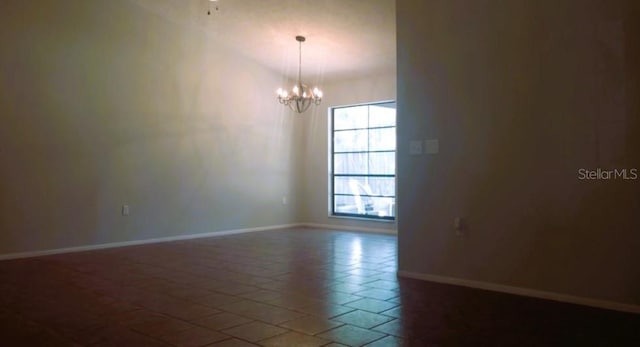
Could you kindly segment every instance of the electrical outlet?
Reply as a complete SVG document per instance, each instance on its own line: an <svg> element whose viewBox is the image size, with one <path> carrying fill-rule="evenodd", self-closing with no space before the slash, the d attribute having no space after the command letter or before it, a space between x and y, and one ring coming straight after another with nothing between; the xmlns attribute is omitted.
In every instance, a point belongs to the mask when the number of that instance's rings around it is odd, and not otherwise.
<svg viewBox="0 0 640 347"><path fill-rule="evenodd" d="M122 205L122 215L125 216L129 216L130 214L130 209L129 205Z"/></svg>
<svg viewBox="0 0 640 347"><path fill-rule="evenodd" d="M412 155L421 155L423 151L423 145L422 141L418 140L411 140L409 146L409 154Z"/></svg>
<svg viewBox="0 0 640 347"><path fill-rule="evenodd" d="M282 199L282 205L287 205L288 203L287 196L283 196Z"/></svg>

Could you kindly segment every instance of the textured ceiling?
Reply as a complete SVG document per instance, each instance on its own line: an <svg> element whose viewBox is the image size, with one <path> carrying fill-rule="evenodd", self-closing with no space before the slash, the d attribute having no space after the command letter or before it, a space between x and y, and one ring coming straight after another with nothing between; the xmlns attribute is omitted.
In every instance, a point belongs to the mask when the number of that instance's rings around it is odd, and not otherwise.
<svg viewBox="0 0 640 347"><path fill-rule="evenodd" d="M211 15L207 15L209 0L131 0L146 9L171 21L205 30L211 39L235 50L288 77L295 78L298 64L298 44L295 40L296 35L306 36L307 41L302 44L303 78L322 80L363 75L368 73L395 68L395 0L221 0L211 3ZM219 10L214 10L217 3Z"/></svg>

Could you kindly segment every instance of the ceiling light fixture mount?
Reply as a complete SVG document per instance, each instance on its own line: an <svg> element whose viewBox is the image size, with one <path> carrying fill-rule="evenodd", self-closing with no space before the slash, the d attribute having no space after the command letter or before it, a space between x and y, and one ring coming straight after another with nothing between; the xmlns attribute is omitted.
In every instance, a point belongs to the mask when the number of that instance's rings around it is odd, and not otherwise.
<svg viewBox="0 0 640 347"><path fill-rule="evenodd" d="M318 105L321 103L323 94L316 86L312 89L301 82L301 44L306 40L304 36L296 36L295 38L299 43L299 66L297 83L293 88L291 92L287 92L280 87L277 91L279 104L280 103L289 107L298 113L302 113L308 109L312 103Z"/></svg>

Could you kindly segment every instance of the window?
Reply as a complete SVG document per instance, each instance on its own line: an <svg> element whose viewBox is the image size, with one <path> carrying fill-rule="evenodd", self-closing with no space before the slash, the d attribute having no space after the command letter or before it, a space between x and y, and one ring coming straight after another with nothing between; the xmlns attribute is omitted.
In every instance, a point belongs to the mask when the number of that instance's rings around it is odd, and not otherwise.
<svg viewBox="0 0 640 347"><path fill-rule="evenodd" d="M331 186L332 215L395 220L395 177L396 133L396 102L385 102L372 104L332 108L331 113L331 126L332 142L331 159L332 163Z"/></svg>

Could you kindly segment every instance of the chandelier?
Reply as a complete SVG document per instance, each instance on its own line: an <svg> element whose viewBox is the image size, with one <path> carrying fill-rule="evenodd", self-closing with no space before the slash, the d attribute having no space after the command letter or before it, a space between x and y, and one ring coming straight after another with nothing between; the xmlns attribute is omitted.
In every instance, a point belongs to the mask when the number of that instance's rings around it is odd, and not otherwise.
<svg viewBox="0 0 640 347"><path fill-rule="evenodd" d="M318 106L321 102L323 94L317 87L312 89L301 82L301 45L305 40L305 36L297 36L295 37L299 44L299 66L297 84L293 87L291 92L286 91L281 88L277 89L278 99L279 103L288 106L293 110L299 113L302 113L307 110L312 103Z"/></svg>

